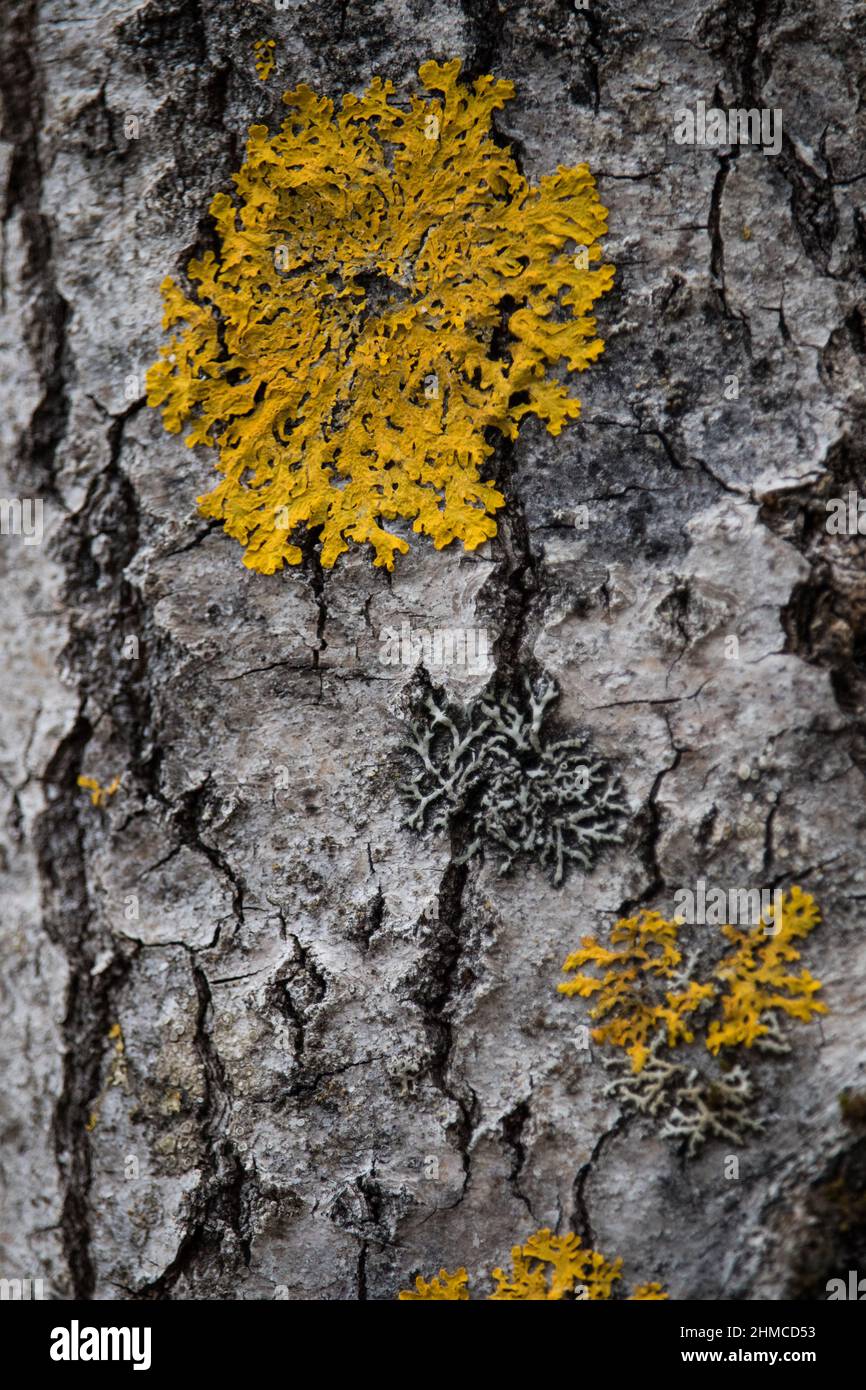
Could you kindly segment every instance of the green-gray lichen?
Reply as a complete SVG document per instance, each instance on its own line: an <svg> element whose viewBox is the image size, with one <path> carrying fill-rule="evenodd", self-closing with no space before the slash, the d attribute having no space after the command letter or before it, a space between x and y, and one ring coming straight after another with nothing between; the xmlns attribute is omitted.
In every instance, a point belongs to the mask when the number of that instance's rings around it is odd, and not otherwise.
<svg viewBox="0 0 866 1390"><path fill-rule="evenodd" d="M606 1064L615 1074L605 1092L617 1098L623 1107L662 1120L658 1137L684 1143L685 1157L694 1157L708 1140L717 1138L738 1146L746 1143L750 1135L761 1134L765 1123L748 1109L755 1101L754 1085L747 1071L740 1064L708 1076L696 1066L679 1064L664 1056L662 1041L657 1037L650 1046L647 1062L637 1075L623 1058L606 1059Z"/></svg>
<svg viewBox="0 0 866 1390"><path fill-rule="evenodd" d="M487 849L499 858L501 874L508 871L519 856L536 861L559 887L571 864L589 872L606 846L622 840L621 824L628 810L618 777L610 764L594 752L588 735L580 733L550 738L543 726L560 692L551 676L544 674L534 679L526 678L511 692L499 698L484 693L466 709L449 703L441 691L426 685L414 703L405 747L414 768L410 781L401 788L412 808L405 824L416 831L448 831L458 828L465 843L460 859L465 860Z"/></svg>

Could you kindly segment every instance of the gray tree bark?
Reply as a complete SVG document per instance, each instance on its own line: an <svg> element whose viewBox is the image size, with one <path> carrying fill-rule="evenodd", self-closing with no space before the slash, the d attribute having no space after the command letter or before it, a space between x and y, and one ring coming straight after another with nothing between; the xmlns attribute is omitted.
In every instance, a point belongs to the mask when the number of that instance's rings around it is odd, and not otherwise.
<svg viewBox="0 0 866 1390"><path fill-rule="evenodd" d="M44 500L44 543L2 536L5 697L2 708L2 1275L43 1279L55 1297L390 1299L417 1274L466 1265L476 1285L536 1228L571 1230L624 1266L624 1284L659 1279L675 1298L824 1298L825 1281L865 1262L866 949L862 932L866 658L864 539L827 533L825 502L864 485L865 12L847 0L610 3L576 9L557 0L295 3L284 11L250 0L10 0L3 47L2 495ZM168 435L137 387L161 342L159 284L208 233L207 204L239 166L250 122L278 123L281 91L302 81L333 97L385 75L405 92L425 59L460 55L468 71L515 78L518 94L497 121L529 178L587 159L608 210L616 289L597 306L606 352L579 383L584 415L554 440L532 421L494 463L508 501L495 540L473 554L416 543L389 579L356 550L325 574L311 561L270 578L245 571L238 546L194 510L211 480L211 458ZM599 1055L574 1043L584 1010L555 992L565 954L630 908L673 910L673 893L702 876L719 885L802 885L824 911L803 962L823 983L829 1014L793 1031L790 1057L753 1059L765 1131L739 1150L715 1141L689 1160L646 1117L623 1118ZM500 680L534 662L559 680L561 721L584 728L620 769L632 816L624 843L558 889L531 863L500 877L493 861L462 863L444 836L411 836L396 792L407 669L381 665L381 630L402 625L487 628ZM782 109L781 153L674 144L674 112L696 103ZM103 808L92 806L77 777L124 780ZM253 42L276 39L275 76L257 80ZM451 699L470 700L489 678L443 678Z"/></svg>

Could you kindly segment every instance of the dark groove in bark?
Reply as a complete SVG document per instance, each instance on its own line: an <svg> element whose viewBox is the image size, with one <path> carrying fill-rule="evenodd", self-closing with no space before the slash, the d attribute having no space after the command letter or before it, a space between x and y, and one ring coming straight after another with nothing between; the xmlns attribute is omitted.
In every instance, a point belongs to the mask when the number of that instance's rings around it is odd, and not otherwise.
<svg viewBox="0 0 866 1390"><path fill-rule="evenodd" d="M502 1133L505 1144L512 1152L512 1160L509 1175L509 1183L514 1194L525 1207L530 1217L533 1216L531 1203L520 1185L520 1179L527 1161L527 1151L523 1139L524 1132L530 1117L530 1105L528 1100L523 1100L513 1107L502 1119Z"/></svg>
<svg viewBox="0 0 866 1390"><path fill-rule="evenodd" d="M236 1273L238 1257L245 1268L251 1262L250 1206L258 1186L255 1176L247 1173L226 1128L231 1106L230 1089L220 1055L213 1041L209 1021L213 1006L208 979L199 965L191 964L192 975L198 1001L195 1046L202 1068L204 1091L200 1124L203 1139L201 1180L190 1200L187 1230L172 1261L158 1278L143 1285L136 1292L136 1298L161 1301L170 1298L182 1277L192 1281L200 1274L211 1283L215 1271L225 1267L228 1273Z"/></svg>
<svg viewBox="0 0 866 1390"><path fill-rule="evenodd" d="M583 1243L588 1247L595 1248L595 1236L590 1216L586 1190L587 1184L607 1143L624 1129L628 1123L628 1117L620 1115L609 1129L602 1132L595 1144L589 1159L577 1172L572 1189L572 1210L569 1229L578 1235Z"/></svg>
<svg viewBox="0 0 866 1390"><path fill-rule="evenodd" d="M16 211L20 214L26 257L23 282L31 297L22 337L41 378L42 394L29 423L18 442L16 470L28 486L37 487L44 495L57 499L55 480L58 451L65 435L69 413L67 382L71 370L67 341L70 307L58 290L54 271L52 226L43 209L43 175L39 154L39 138L44 118L44 93L41 75L34 60L38 50L37 27L39 12L36 0L7 0L0 52L0 106L4 138L13 148L3 206L3 220L6 224Z"/></svg>
<svg viewBox="0 0 866 1390"><path fill-rule="evenodd" d="M91 733L89 721L80 717L58 746L43 779L52 803L36 820L34 846L42 884L43 926L50 939L66 956L70 973L62 1028L64 1043L61 1089L54 1108L53 1140L62 1194L61 1237L73 1297L86 1300L94 1293L95 1275L90 1246L89 1192L91 1179L90 1141L86 1127L92 1102L97 1094L108 1023L110 991L121 973L115 966L95 977L91 974L97 951L89 929L92 915L86 878L84 836L80 820L80 801L74 786Z"/></svg>

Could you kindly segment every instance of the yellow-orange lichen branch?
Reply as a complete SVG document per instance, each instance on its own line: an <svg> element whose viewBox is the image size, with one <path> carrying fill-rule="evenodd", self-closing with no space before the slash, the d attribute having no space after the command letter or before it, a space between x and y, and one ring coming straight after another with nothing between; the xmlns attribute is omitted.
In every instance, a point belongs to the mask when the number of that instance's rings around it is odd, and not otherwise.
<svg viewBox="0 0 866 1390"><path fill-rule="evenodd" d="M600 1253L584 1247L579 1237L572 1233L557 1237L548 1229L542 1229L530 1237L524 1245L515 1245L511 1250L512 1268L508 1273L497 1267L492 1272L495 1288L486 1296L489 1301L560 1301L564 1299L595 1301L609 1300L612 1296L613 1284L621 1278L622 1259L608 1260ZM419 1276L412 1291L402 1291L397 1297L403 1301L439 1300L466 1301L470 1298L468 1274L464 1267L452 1274L442 1269L438 1277L428 1281ZM666 1299L667 1295L657 1283L639 1285L631 1296L633 1300Z"/></svg>
<svg viewBox="0 0 866 1390"><path fill-rule="evenodd" d="M591 308L612 283L614 267L600 263L606 216L587 165L558 169L531 186L493 135L492 116L514 93L512 83L487 76L465 86L457 59L419 68L426 95L398 105L390 82L375 78L362 96L346 94L339 106L303 85L283 96L289 113L275 135L259 124L250 128L245 163L234 176L235 191L214 196L215 247L186 265L187 290L168 277L163 283L165 329L171 336L147 376L148 402L161 408L166 429L215 450L221 481L198 505L244 547L244 564L265 574L301 561L304 531L319 532L322 564L330 568L351 543L372 545L375 564L392 569L395 555L410 548L395 523L404 522L441 548L458 539L470 551L494 535L504 496L483 474L493 452L490 429L513 439L522 418L533 413L556 435L581 405L552 370L582 371L603 351Z"/></svg>

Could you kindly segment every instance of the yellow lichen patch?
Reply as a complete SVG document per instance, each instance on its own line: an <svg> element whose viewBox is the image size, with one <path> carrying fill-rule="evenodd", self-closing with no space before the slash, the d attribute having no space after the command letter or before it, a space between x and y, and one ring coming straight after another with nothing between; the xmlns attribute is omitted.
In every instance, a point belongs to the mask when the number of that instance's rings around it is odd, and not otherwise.
<svg viewBox="0 0 866 1390"><path fill-rule="evenodd" d="M598 1301L611 1299L613 1283L620 1278L621 1258L611 1262L598 1252L583 1248L580 1238L572 1233L557 1238L548 1228L535 1233L523 1246L518 1245L512 1248L512 1272L508 1274L498 1267L491 1272L496 1287L487 1297L488 1301L544 1301L569 1299ZM398 1296L400 1300L469 1300L468 1277L465 1268L450 1276L444 1269L428 1283L419 1276L416 1280L416 1292L403 1291ZM657 1283L638 1286L632 1297L636 1299L667 1298Z"/></svg>
<svg viewBox="0 0 866 1390"><path fill-rule="evenodd" d="M339 108L303 85L283 96L290 114L275 135L259 124L249 130L246 162L234 178L235 194L218 193L211 203L216 247L186 265L187 293L169 277L163 283L165 329L173 334L147 375L148 402L162 408L165 428L215 450L222 480L198 505L244 547L246 566L266 574L302 560L299 538L311 529L319 536L321 564L330 568L352 542L372 545L375 564L390 569L409 543L387 525L403 518L440 549L456 539L472 551L497 532L494 517L505 497L481 475L492 452L490 429L514 439L523 416L536 415L555 436L581 409L558 375L586 369L604 348L590 310L613 281L613 266L599 264L606 217L587 164L560 168L530 186L492 130L492 113L513 96L513 84L486 76L464 86L456 60L424 63L419 74L428 94L397 104L391 82L375 78L362 96L345 95Z"/></svg>
<svg viewBox="0 0 866 1390"><path fill-rule="evenodd" d="M600 972L599 977L577 973L573 979L558 985L559 993L597 999L590 1011L590 1018L604 1021L591 1031L594 1041L623 1048L631 1059L634 1073L642 1071L649 1055L649 1044L659 1027L665 1029L668 1047L694 1040L688 1017L715 994L714 986L689 981L681 988L665 992L663 999L653 998L648 987L654 979L674 980L682 956L677 946L678 922L665 920L658 912L642 911L636 917L618 920L611 932L612 949L604 947L594 937L583 937L582 948L570 954L562 966L566 973L577 972L583 965L594 965Z"/></svg>
<svg viewBox="0 0 866 1390"><path fill-rule="evenodd" d="M270 75L275 65L275 39L257 40L254 45L255 59L255 67L257 74L261 81L266 81Z"/></svg>
<svg viewBox="0 0 866 1390"><path fill-rule="evenodd" d="M119 776L114 777L109 785L103 787L96 778L85 775L79 775L77 779L78 786L89 791L92 806L104 807L110 797L116 793L122 783Z"/></svg>
<svg viewBox="0 0 866 1390"><path fill-rule="evenodd" d="M416 1279L416 1291L401 1291L397 1298L402 1301L469 1301L467 1270L462 1268L450 1275L445 1269L440 1270L440 1275L427 1282L420 1275Z"/></svg>
<svg viewBox="0 0 866 1390"><path fill-rule="evenodd" d="M780 1011L789 1017L808 1023L814 1015L828 1012L825 1004L812 997L823 986L805 969L796 975L787 968L800 960L800 954L793 942L809 935L821 920L820 911L812 896L795 886L781 899L781 921L777 921L774 907L768 911L773 926L760 924L750 931L726 925L721 930L737 949L718 964L715 974L727 986L720 999L723 1018L710 1024L706 1046L715 1054L723 1047L742 1044L747 1047L775 1035L775 1011Z"/></svg>
<svg viewBox="0 0 866 1390"><path fill-rule="evenodd" d="M785 1017L807 1022L828 1008L813 997L823 986L805 969L795 974L790 967L801 959L796 944L812 932L822 918L813 898L794 885L787 893L774 889L773 903L752 927L721 926L720 932L735 949L718 960L718 944L692 938L693 968L705 948L713 954L704 966L712 977L704 982L692 978L680 951L679 934L685 923L681 916L670 921L651 911L615 923L609 948L590 936L565 962L565 971L578 973L558 990L594 1001L589 1017L603 1021L591 1032L594 1041L624 1050L626 1056L605 1059L615 1074L606 1091L619 1097L626 1108L661 1120L659 1135L681 1142L690 1157L711 1137L739 1144L764 1127L761 1119L748 1112L757 1097L752 1079L740 1061L735 1066L717 1057L722 1048L739 1046L783 1054L791 1050L782 1025ZM694 1042L700 1033L699 1055L693 1048L683 1062L665 1056L665 1049ZM738 905L751 894L737 891L732 898ZM579 972L584 965L596 966L597 976Z"/></svg>
<svg viewBox="0 0 866 1390"><path fill-rule="evenodd" d="M583 1248L579 1237L571 1233L563 1237L555 1237L547 1228L532 1236L525 1245L512 1248L512 1273L507 1277L500 1268L492 1270L497 1289L490 1296L491 1301L518 1300L560 1300L568 1293L575 1293L583 1299L600 1300L610 1299L613 1282L620 1278L621 1259L610 1263L600 1253Z"/></svg>
<svg viewBox="0 0 866 1390"><path fill-rule="evenodd" d="M647 1283L636 1287L633 1293L630 1297L629 1301L663 1301L668 1299L669 1295L663 1289L659 1283Z"/></svg>
<svg viewBox="0 0 866 1390"><path fill-rule="evenodd" d="M593 937L583 937L582 947L566 959L563 969L575 977L557 987L561 993L595 1000L589 1017L604 1021L591 1031L594 1041L625 1049L636 1075L644 1069L654 1039L661 1035L669 1047L694 1041L692 1014L706 1003L720 1008L722 1017L710 1021L705 1038L706 1046L714 1055L724 1046L761 1044L787 1051L777 1032L776 1011L804 1022L828 1010L812 996L823 987L806 969L793 975L787 967L801 958L793 942L806 937L822 919L814 899L795 886L781 898L781 921L775 921L775 908L768 909L768 921L743 929L726 924L720 931L737 949L717 963L713 980L705 983L681 978L681 953L677 943L682 921L668 921L656 912L643 911L635 917L617 921L611 933L612 950ZM661 993L651 985L658 980L677 981L677 987ZM579 971L581 966L594 965L600 974L590 976Z"/></svg>

